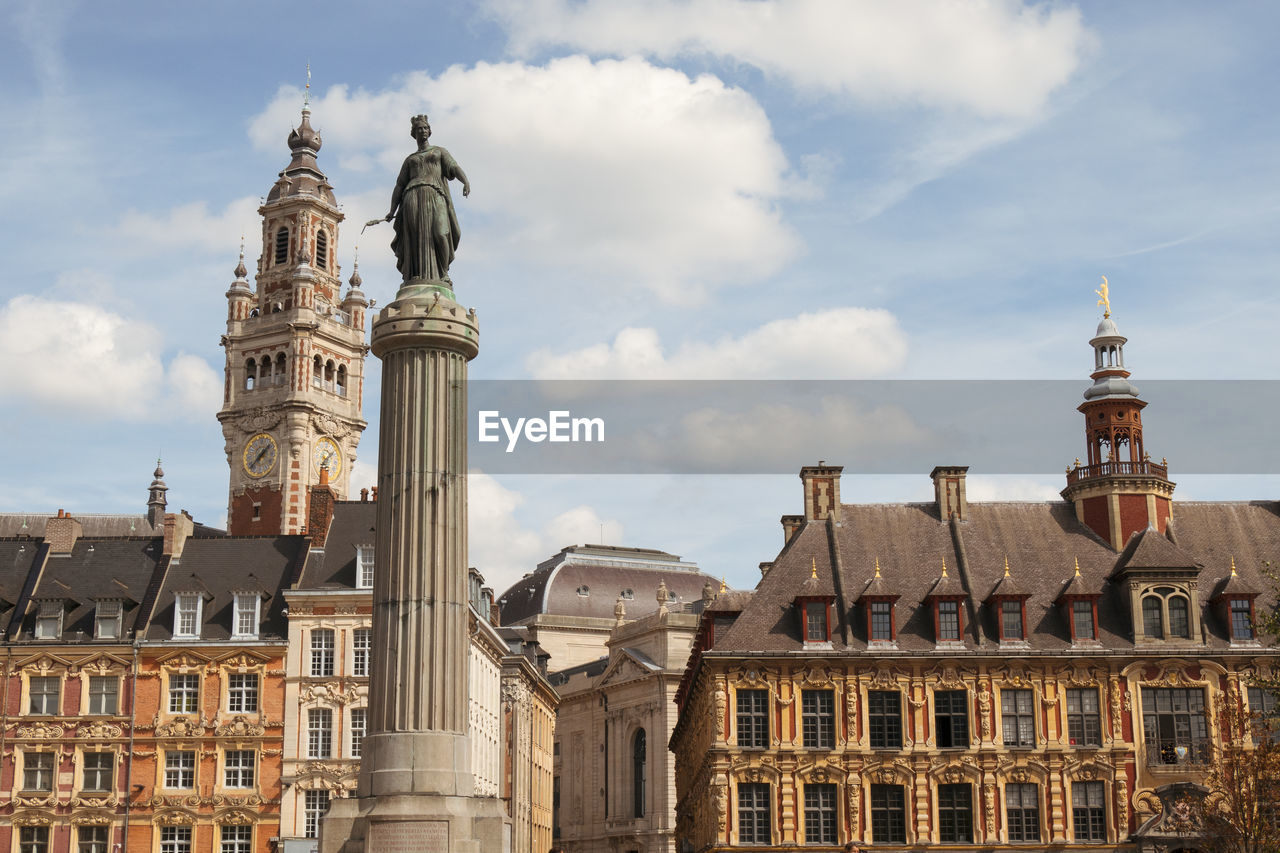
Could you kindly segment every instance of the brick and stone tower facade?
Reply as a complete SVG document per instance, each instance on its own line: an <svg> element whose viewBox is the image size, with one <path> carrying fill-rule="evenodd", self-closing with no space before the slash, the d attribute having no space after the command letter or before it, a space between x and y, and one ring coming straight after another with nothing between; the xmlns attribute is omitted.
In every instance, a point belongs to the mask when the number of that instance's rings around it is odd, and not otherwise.
<svg viewBox="0 0 1280 853"><path fill-rule="evenodd" d="M310 124L310 110L304 106L300 125L288 136L291 158L258 211L262 217L262 252L259 258L255 288L250 288L242 254L228 298L224 403L219 415L230 469L228 527L231 534L293 534L305 530L309 487L320 482L322 466L338 499L347 498L351 467L365 422L361 415L365 352L365 313L369 305L362 292L358 272L352 276L350 289L342 296L337 257L339 226L343 219L330 185L315 161L322 141Z"/></svg>
<svg viewBox="0 0 1280 853"><path fill-rule="evenodd" d="M1121 336L1108 310L1099 324L1095 337L1090 341L1095 357L1092 386L1084 393L1085 402L1078 407L1086 420L1087 463L1067 470L1067 486L1060 494L1074 505L1077 518L1118 551L1133 534L1151 526L1164 533L1170 517L1174 484L1168 478L1167 464L1152 462L1145 448L1141 413L1147 403L1139 398L1139 390L1128 381L1130 374L1125 365L1123 348L1128 339Z"/></svg>

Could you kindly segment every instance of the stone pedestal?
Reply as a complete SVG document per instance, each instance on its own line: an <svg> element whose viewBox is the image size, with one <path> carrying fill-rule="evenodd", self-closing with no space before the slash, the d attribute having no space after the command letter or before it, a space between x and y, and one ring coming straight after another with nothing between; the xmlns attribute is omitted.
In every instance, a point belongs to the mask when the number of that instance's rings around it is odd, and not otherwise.
<svg viewBox="0 0 1280 853"><path fill-rule="evenodd" d="M498 798L474 796L468 735L467 514L467 362L478 354L478 318L455 302L452 290L442 281L406 284L379 314L372 327L372 352L383 361L379 449L372 658L369 719L356 798L335 800L322 824L321 853L404 853L420 851L447 853L488 853L510 849L510 823Z"/></svg>

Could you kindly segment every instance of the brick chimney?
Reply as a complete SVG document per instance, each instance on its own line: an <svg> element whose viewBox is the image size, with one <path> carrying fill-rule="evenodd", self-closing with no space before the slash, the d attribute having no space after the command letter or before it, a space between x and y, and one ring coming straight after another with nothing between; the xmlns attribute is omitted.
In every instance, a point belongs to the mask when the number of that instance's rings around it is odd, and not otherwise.
<svg viewBox="0 0 1280 853"><path fill-rule="evenodd" d="M953 515L963 522L967 517L967 501L965 480L968 466L939 466L934 468L930 475L935 487L935 496L937 506L941 520L949 520Z"/></svg>
<svg viewBox="0 0 1280 853"><path fill-rule="evenodd" d="M180 558L187 540L194 532L193 518L183 509L180 513L166 513L164 519L163 555L176 559Z"/></svg>
<svg viewBox="0 0 1280 853"><path fill-rule="evenodd" d="M329 482L329 473L327 467L321 467L319 483L311 487L308 498L307 530L313 546L317 548L324 548L333 517L336 496Z"/></svg>
<svg viewBox="0 0 1280 853"><path fill-rule="evenodd" d="M780 520L784 533L784 544L789 543L795 534L804 525L805 517L801 515L783 515Z"/></svg>
<svg viewBox="0 0 1280 853"><path fill-rule="evenodd" d="M47 519L44 537L49 545L50 552L68 554L72 551L75 543L83 534L83 529L81 523L63 510L59 509L56 517Z"/></svg>
<svg viewBox="0 0 1280 853"><path fill-rule="evenodd" d="M804 521L822 521L833 515L836 522L840 522L840 498L839 487L843 466L826 466L823 461L819 461L818 466L803 466L800 473L804 491Z"/></svg>

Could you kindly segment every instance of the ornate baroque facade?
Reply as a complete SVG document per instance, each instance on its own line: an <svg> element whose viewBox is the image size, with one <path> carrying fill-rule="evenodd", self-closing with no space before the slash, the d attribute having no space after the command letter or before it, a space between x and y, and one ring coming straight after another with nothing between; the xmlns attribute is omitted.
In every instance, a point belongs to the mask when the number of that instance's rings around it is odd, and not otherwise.
<svg viewBox="0 0 1280 853"><path fill-rule="evenodd" d="M1252 682L1277 674L1277 656L1260 643L1253 626L1257 608L1276 606L1262 567L1280 557L1280 506L1273 502L1172 504L1166 464L1152 463L1142 447L1141 401L1127 379L1120 334L1107 316L1094 339L1095 373L1084 404L1090 463L1069 470L1063 503L969 504L963 466L934 469L935 501L929 504L851 505L839 501L840 467L820 465L802 469L805 515L782 517L786 544L752 593L723 593L705 611L678 697L679 720L670 742L676 757L678 836L687 850L706 851L799 845L818 850L859 846L1049 845L1112 850L1161 851L1196 847L1195 839L1175 834L1166 820L1178 796L1203 778L1214 749L1218 697L1257 712L1271 712L1274 698Z"/></svg>

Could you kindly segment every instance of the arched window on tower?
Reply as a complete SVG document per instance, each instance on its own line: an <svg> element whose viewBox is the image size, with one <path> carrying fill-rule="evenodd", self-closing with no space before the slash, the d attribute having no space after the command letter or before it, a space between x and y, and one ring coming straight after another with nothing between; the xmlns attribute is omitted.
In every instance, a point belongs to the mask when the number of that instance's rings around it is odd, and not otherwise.
<svg viewBox="0 0 1280 853"><path fill-rule="evenodd" d="M340 365L337 370L337 382L336 391L339 396L344 397L347 395L347 371L345 365Z"/></svg>
<svg viewBox="0 0 1280 853"><path fill-rule="evenodd" d="M283 385L287 384L287 360L284 352L277 354L273 376L273 380L276 385Z"/></svg>
<svg viewBox="0 0 1280 853"><path fill-rule="evenodd" d="M646 788L646 754L647 750L645 729L637 729L633 739L632 760L633 817L640 818L645 816L646 804L645 798Z"/></svg>
<svg viewBox="0 0 1280 853"><path fill-rule="evenodd" d="M244 390L249 391L253 390L256 384L257 372L257 365L254 359L248 359L245 364L245 373Z"/></svg>
<svg viewBox="0 0 1280 853"><path fill-rule="evenodd" d="M316 239L315 264L316 268L323 270L327 270L327 234L323 228L317 230Z"/></svg>
<svg viewBox="0 0 1280 853"><path fill-rule="evenodd" d="M289 249L289 233L287 229L282 227L277 232L275 236L275 241L274 264L283 264L287 262Z"/></svg>
<svg viewBox="0 0 1280 853"><path fill-rule="evenodd" d="M332 360L328 360L325 366L324 377L324 389L330 391L334 391L335 371L335 364Z"/></svg>
<svg viewBox="0 0 1280 853"><path fill-rule="evenodd" d="M272 364L270 356L265 356L261 358L258 374L257 388L261 389L270 387L274 384L272 376Z"/></svg>
<svg viewBox="0 0 1280 853"><path fill-rule="evenodd" d="M323 367L323 362L320 356L316 355L313 359L313 386L317 388L322 387Z"/></svg>

